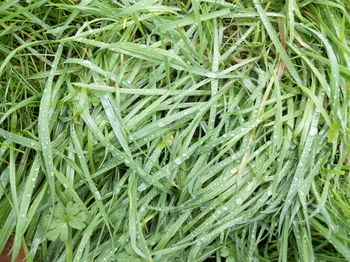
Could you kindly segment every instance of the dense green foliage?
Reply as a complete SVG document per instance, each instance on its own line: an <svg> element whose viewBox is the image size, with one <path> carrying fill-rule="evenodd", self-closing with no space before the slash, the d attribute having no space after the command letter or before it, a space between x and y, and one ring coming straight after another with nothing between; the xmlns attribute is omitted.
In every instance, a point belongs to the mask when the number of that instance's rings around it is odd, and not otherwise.
<svg viewBox="0 0 350 262"><path fill-rule="evenodd" d="M27 242L28 261L284 261L350 261L350 187L348 157L349 148L350 70L350 2L346 0L294 0L278 1L252 0L201 0L40 0L34 1L2 0L0 7L0 251L9 237L15 235L13 251L16 255L23 241Z"/></svg>

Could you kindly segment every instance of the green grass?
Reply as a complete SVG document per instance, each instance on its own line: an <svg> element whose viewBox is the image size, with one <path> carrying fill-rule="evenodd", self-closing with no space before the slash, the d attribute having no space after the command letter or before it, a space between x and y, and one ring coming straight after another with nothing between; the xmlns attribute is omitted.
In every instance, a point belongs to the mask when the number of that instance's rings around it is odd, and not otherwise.
<svg viewBox="0 0 350 262"><path fill-rule="evenodd" d="M84 0L7 1L0 2L0 248L4 247L9 237L14 234L13 259L18 253L21 245L26 242L27 261L218 261L350 261L350 188L348 156L349 151L350 67L350 2L346 0L299 1L295 0L280 1L148 0L132 1Z"/></svg>

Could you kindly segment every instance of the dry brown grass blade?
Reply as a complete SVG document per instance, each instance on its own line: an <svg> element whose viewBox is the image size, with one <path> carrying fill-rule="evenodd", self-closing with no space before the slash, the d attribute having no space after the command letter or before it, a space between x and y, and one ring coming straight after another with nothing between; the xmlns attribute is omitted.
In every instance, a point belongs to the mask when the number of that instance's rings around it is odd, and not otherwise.
<svg viewBox="0 0 350 262"><path fill-rule="evenodd" d="M246 165L246 164L250 151L249 147L250 147L253 141L254 137L254 130L253 130L249 138L248 143L247 150L243 156L243 157L240 164L236 178L236 183L238 183L238 180L242 173ZM274 81L274 77L273 75L270 79L269 83L263 98L262 103L261 103L257 114L257 118L258 118L263 110L264 107L270 93ZM278 25L280 38L283 48L286 49L285 32L284 27L283 18L279 18L278 21ZM279 61L275 69L275 71L277 75L278 81L280 80L284 72L285 68L286 67L281 58L281 56L279 56Z"/></svg>

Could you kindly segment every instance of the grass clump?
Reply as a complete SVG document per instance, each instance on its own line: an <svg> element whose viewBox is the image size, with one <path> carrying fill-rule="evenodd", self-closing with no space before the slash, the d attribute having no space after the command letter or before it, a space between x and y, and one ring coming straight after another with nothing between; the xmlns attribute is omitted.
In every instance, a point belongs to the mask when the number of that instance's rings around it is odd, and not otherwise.
<svg viewBox="0 0 350 262"><path fill-rule="evenodd" d="M42 1L3 1L0 6L0 175L0 251L4 248L11 235L15 235L12 253L15 258L23 244L28 261L350 261L350 188L348 159L349 143L350 16L348 2L339 0L327 1L161 1L156 0L126 1L89 0L83 1Z"/></svg>

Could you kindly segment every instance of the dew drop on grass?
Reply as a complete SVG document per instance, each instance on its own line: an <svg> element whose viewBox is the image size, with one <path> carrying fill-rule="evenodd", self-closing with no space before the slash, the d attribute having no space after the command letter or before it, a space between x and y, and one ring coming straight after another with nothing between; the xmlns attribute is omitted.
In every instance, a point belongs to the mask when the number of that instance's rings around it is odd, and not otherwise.
<svg viewBox="0 0 350 262"><path fill-rule="evenodd" d="M101 200L101 196L99 192L97 191L96 190L95 195L97 200Z"/></svg>
<svg viewBox="0 0 350 262"><path fill-rule="evenodd" d="M310 130L309 136L310 135L311 136L315 136L318 132L318 131L317 127L313 126L312 126Z"/></svg>
<svg viewBox="0 0 350 262"><path fill-rule="evenodd" d="M176 165L180 165L181 163L181 159L180 158L176 158L174 161Z"/></svg>
<svg viewBox="0 0 350 262"><path fill-rule="evenodd" d="M139 188L137 188L139 192L140 192L144 191L147 187L147 185L143 183L142 183L137 187Z"/></svg>
<svg viewBox="0 0 350 262"><path fill-rule="evenodd" d="M207 71L206 76L210 78L214 78L217 77L217 74L213 72L208 72Z"/></svg>
<svg viewBox="0 0 350 262"><path fill-rule="evenodd" d="M240 198L237 198L236 203L239 205L241 205L243 202L242 198L238 197Z"/></svg>

